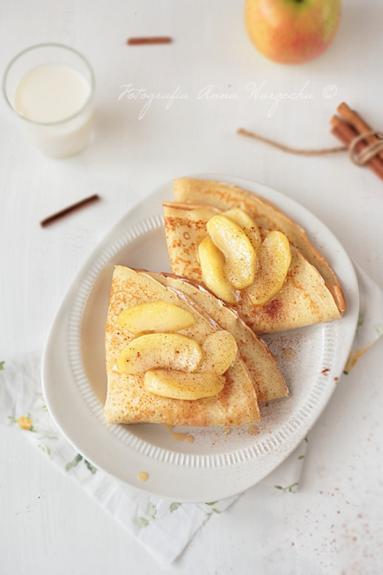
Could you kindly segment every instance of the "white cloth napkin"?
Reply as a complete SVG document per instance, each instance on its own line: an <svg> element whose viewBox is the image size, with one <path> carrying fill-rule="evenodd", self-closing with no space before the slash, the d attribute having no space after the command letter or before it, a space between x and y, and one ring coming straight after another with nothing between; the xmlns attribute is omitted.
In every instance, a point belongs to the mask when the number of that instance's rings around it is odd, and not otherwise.
<svg viewBox="0 0 383 575"><path fill-rule="evenodd" d="M239 496L198 504L186 504L149 495L133 488L98 469L80 455L63 437L51 419L42 396L40 377L40 357L36 352L20 360L0 361L0 421L11 425L20 430L66 474L70 476L148 550L156 558L162 563L170 563L180 555L200 527L214 514L219 514L229 507ZM383 333L383 291L358 267L358 275L361 303L361 314L352 352L345 368L346 374L356 362ZM258 489L265 489L265 497L275 497L277 492L294 493L298 490L307 444L307 439L272 473L259 484Z"/></svg>

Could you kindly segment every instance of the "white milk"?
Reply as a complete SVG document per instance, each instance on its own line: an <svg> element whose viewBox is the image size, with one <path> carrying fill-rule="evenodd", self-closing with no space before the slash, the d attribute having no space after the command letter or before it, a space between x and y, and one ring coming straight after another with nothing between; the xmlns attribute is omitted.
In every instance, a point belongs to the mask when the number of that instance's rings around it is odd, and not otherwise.
<svg viewBox="0 0 383 575"><path fill-rule="evenodd" d="M45 64L33 68L24 75L17 86L14 97L14 107L18 114L29 121L25 122L30 134L42 151L51 157L63 157L77 153L88 143L92 132L91 86L81 73L68 66L57 64Z"/></svg>

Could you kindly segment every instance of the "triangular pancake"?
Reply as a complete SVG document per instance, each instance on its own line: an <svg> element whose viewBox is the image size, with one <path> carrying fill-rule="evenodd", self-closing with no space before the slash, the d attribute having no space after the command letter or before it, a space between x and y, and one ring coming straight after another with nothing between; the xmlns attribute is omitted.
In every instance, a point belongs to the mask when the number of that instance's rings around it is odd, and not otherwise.
<svg viewBox="0 0 383 575"><path fill-rule="evenodd" d="M169 274L152 274L169 288L179 294L183 294L190 298L197 306L202 313L215 322L222 329L229 331L235 338L238 344L240 354L248 369L256 390L258 402L262 403L288 396L288 388L273 356L263 341L259 339L233 308L229 307L200 285L192 283L184 278Z"/></svg>
<svg viewBox="0 0 383 575"><path fill-rule="evenodd" d="M340 283L335 273L327 261L311 242L308 237L305 230L269 201L237 186L218 181L189 178L181 178L174 181L173 187L175 200L181 203L189 203L218 208L223 211L234 207L240 207L249 214L259 226L268 230L277 229L284 233L292 244L298 249L308 262L312 264L319 272L332 295L341 315L346 310L346 304Z"/></svg>
<svg viewBox="0 0 383 575"><path fill-rule="evenodd" d="M259 411L255 389L246 366L239 355L232 366L225 374L225 385L219 396L192 401L177 400L160 397L147 392L143 386L143 375L122 375L114 368L120 353L134 336L119 326L118 317L123 309L142 303L160 300L178 305L190 311L197 318L194 325L178 332L203 343L207 335L217 331L217 327L191 304L186 296L180 297L152 276L147 273L116 265L114 270L106 329L107 398L104 411L107 421L113 423L135 423L139 422L162 423L174 425L209 426L237 426L250 423L259 419Z"/></svg>
<svg viewBox="0 0 383 575"><path fill-rule="evenodd" d="M256 333L271 333L323 322L339 319L340 313L333 297L318 270L305 259L298 249L291 245L292 260L286 280L282 288L273 299L263 306L255 306L246 295L246 291L243 292L236 308L243 319ZM173 272L198 283L202 283L202 277L197 255L198 245L206 235L206 225L209 218L217 212L217 208L209 208L205 206L168 202L164 204L165 229L169 255Z"/></svg>

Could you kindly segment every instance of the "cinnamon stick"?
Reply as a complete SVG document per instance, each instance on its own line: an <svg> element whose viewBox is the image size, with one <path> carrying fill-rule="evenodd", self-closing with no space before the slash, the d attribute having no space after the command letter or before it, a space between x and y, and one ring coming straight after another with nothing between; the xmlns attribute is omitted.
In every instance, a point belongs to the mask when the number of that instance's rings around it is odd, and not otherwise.
<svg viewBox="0 0 383 575"><path fill-rule="evenodd" d="M360 134L366 134L366 137L364 139L367 143L372 144L378 143L381 141L376 135L371 133L369 135L368 133L373 131L372 127L354 110L349 107L345 102L342 102L337 109L338 114L345 120L354 127L356 131ZM383 160L383 152L377 155Z"/></svg>
<svg viewBox="0 0 383 575"><path fill-rule="evenodd" d="M127 45L147 45L164 44L168 44L173 42L173 38L166 36L157 36L155 37L133 37L128 39L127 41Z"/></svg>
<svg viewBox="0 0 383 575"><path fill-rule="evenodd" d="M349 152L350 159L357 165L369 167L381 179L383 179L383 135L379 132L375 130L355 111L350 108L347 104L343 102L338 106L337 111L340 116L335 116L331 119L332 133L345 145L336 147L312 149L302 148L297 148L269 138L259 133L241 128L237 129L238 134L264 143L284 152L301 156L322 156L328 154L333 154L345 151Z"/></svg>
<svg viewBox="0 0 383 575"><path fill-rule="evenodd" d="M350 146L353 140L361 134L350 124L348 122L337 116L333 116L331 119L332 133L341 141L346 145ZM383 161L378 156L374 156L366 165L381 179L383 179ZM367 146L363 141L359 141L355 146L355 150L358 154Z"/></svg>
<svg viewBox="0 0 383 575"><path fill-rule="evenodd" d="M45 227L73 212L78 210L100 199L100 197L96 194L88 197L76 203L69 206L50 216L46 218L40 222L41 227Z"/></svg>

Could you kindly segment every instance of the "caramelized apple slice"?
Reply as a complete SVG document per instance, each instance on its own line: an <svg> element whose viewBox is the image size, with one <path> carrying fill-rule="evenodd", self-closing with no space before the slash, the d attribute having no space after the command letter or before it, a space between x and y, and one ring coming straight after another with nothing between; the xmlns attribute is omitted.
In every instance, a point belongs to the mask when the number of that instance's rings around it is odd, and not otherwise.
<svg viewBox="0 0 383 575"><path fill-rule="evenodd" d="M233 363L237 355L238 347L235 339L231 333L225 330L221 330L207 336L203 345L204 359L199 368L200 372L208 371L212 371L219 375L224 374L230 367Z"/></svg>
<svg viewBox="0 0 383 575"><path fill-rule="evenodd" d="M213 372L193 373L186 373L159 369L157 370L150 370L145 373L144 380L144 386L145 390L153 394L167 398L183 400L196 400L214 396L220 393L224 386L225 382L225 378Z"/></svg>
<svg viewBox="0 0 383 575"><path fill-rule="evenodd" d="M216 246L223 254L225 258L225 266L224 270L227 278L235 288L240 289L247 287L253 283L255 274L255 251L249 239L240 226L229 218L223 215L215 215L207 223L207 230L211 239Z"/></svg>
<svg viewBox="0 0 383 575"><path fill-rule="evenodd" d="M225 276L224 269L225 260L223 255L208 236L199 244L198 253L202 274L203 281L208 288L219 298L228 303L236 303L235 293L232 286Z"/></svg>
<svg viewBox="0 0 383 575"><path fill-rule="evenodd" d="M291 252L289 242L287 238L282 232L276 231L270 231L266 237L261 246L259 254L259 269L253 285L246 290L246 291L254 305L262 305L266 303L279 292L283 285L291 262Z"/></svg>
<svg viewBox="0 0 383 575"><path fill-rule="evenodd" d="M155 333L141 336L134 339L129 344L121 353L118 359L117 365L119 373L128 374L137 374L142 373L153 368L164 368L190 372L196 370L202 359L202 351L199 345L195 340L180 334Z"/></svg>
<svg viewBox="0 0 383 575"><path fill-rule="evenodd" d="M175 332L192 326L195 322L193 315L187 310L174 304L161 301L156 301L152 302L144 303L123 310L119 316L118 321L120 326L135 334L151 331L158 332Z"/></svg>
<svg viewBox="0 0 383 575"><path fill-rule="evenodd" d="M260 231L257 225L249 215L244 211L239 208L234 208L224 212L224 215L239 225L243 229L250 241L256 253L257 252L262 242Z"/></svg>

